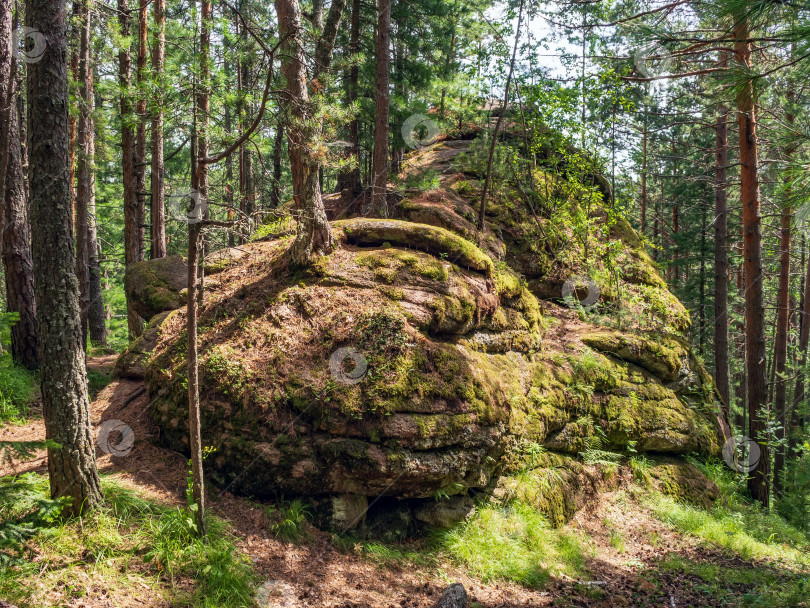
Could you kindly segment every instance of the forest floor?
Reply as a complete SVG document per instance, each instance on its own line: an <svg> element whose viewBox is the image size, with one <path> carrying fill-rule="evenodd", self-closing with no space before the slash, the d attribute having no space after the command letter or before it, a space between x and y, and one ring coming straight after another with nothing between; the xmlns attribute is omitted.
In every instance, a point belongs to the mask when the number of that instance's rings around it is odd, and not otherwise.
<svg viewBox="0 0 810 608"><path fill-rule="evenodd" d="M576 577L553 571L534 589L490 576L472 576L470 570L431 540L413 541L393 546L332 536L307 524L298 542L286 542L273 533L267 506L209 486L211 511L230 524L235 545L250 561L256 573L256 586L271 580L272 591L263 606L286 607L431 607L449 582L460 581L467 589L472 607L569 606L677 608L704 606L808 606L806 593L777 600L778 593L787 588L810 589L806 561L803 568L776 558L708 543L699 526L690 535L665 522L669 502L656 504L650 492L637 488L628 475L617 491L599 496L554 534L577 547ZM12 594L19 606L119 607L142 606L188 606L176 599L177 592L195 586L191 578L162 576L145 565L127 567L127 572L113 577L91 559L56 559L41 547L33 551L40 575L23 583L29 590ZM183 455L159 447L153 442L158 432L148 413L149 400L142 382L114 379L94 397L90 411L94 428L106 420L122 420L134 430L135 442L130 454L115 458L98 449L99 470L153 502L181 507L185 505L187 460ZM44 426L35 407L26 422L0 428L0 441L44 439ZM0 474L47 473L44 451L28 462L14 465L3 463ZM115 357L94 358L87 364L97 378L110 374ZM508 546L503 560L513 559ZM56 580L47 574L62 569Z"/></svg>

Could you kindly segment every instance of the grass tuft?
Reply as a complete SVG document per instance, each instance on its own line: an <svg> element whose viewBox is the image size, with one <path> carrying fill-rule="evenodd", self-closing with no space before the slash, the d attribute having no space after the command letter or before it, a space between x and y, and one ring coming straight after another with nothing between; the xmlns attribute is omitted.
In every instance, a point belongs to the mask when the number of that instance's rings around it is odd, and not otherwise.
<svg viewBox="0 0 810 608"><path fill-rule="evenodd" d="M166 602L161 596L171 597L171 604L199 608L234 608L252 605L255 577L249 560L236 549L233 537L226 523L214 516L208 519L208 534L204 540L194 535L188 511L169 508L144 498L136 491L109 477L102 477L105 505L81 518L61 519L53 515L46 477L28 473L16 479L4 478L3 485L15 484L14 495L3 496L0 502L0 525L30 522L21 553L26 559L0 560L0 597L22 606L74 605L73 600L87 592L83 580L90 577L105 589L111 600L145 594L161 605Z"/></svg>
<svg viewBox="0 0 810 608"><path fill-rule="evenodd" d="M299 542L308 539L307 524L311 515L309 506L299 499L295 499L289 502L282 501L278 507L271 505L266 507L265 511L271 522L271 533L278 538L291 542Z"/></svg>
<svg viewBox="0 0 810 608"><path fill-rule="evenodd" d="M0 422L21 422L28 413L28 406L37 393L38 381L37 374L13 362L9 353L5 353L0 358Z"/></svg>
<svg viewBox="0 0 810 608"><path fill-rule="evenodd" d="M584 550L574 537L552 529L543 515L533 507L522 503L514 503L505 507L482 506L471 519L443 535L442 544L453 559L464 564L467 569L485 583L494 580L506 580L516 582L532 588L542 587L552 576L567 575L576 578L584 569Z"/></svg>

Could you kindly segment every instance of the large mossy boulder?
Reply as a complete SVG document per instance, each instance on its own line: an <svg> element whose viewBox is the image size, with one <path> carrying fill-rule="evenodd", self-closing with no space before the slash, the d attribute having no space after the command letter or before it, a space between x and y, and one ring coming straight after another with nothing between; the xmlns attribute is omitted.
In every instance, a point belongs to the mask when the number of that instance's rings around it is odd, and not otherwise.
<svg viewBox="0 0 810 608"><path fill-rule="evenodd" d="M668 379L638 365L595 352L580 341L576 351L560 352L543 342L546 324L538 302L515 272L495 263L473 244L428 226L389 221L349 220L335 226L347 243L304 273L291 274L287 269L289 239L249 245L251 254L224 271L217 286L209 290L199 320L203 426L208 456L207 469L217 482L249 495L376 496L382 493L401 498L429 498L435 495L462 495L472 488L487 488L527 442L576 456L591 436L605 435L608 448L622 449L632 442L638 451L717 453L719 439L702 407L683 402L665 383ZM184 314L182 309L160 324L160 338L150 361L147 377L163 442L187 451ZM460 265L449 258L464 250Z"/></svg>
<svg viewBox="0 0 810 608"><path fill-rule="evenodd" d="M128 300L140 316L147 321L157 314L174 310L184 305L188 281L188 269L185 261L179 254L163 258L147 260L131 264L126 270L124 284Z"/></svg>
<svg viewBox="0 0 810 608"><path fill-rule="evenodd" d="M514 496L509 475L528 469L561 481L531 499L558 524L570 517L601 484L599 472L582 465L582 456L595 450L669 454L718 454L725 435L713 382L684 340L689 314L669 291L630 225L618 220L590 234L624 271L609 281L604 259L583 268L582 252L564 232L499 194L491 197L484 232L474 231L476 188L468 175L447 173L438 191L403 196L390 219L348 218L332 224L339 247L304 271L289 270L290 235L240 246L239 255L223 254L216 279L207 286L199 320L201 400L207 471L221 486L253 496L303 496L332 509L323 520L343 528L380 494L400 505L375 521L401 520L404 530L418 524L444 525L469 507L467 497L478 488L493 496ZM161 429L160 440L179 451L188 452L185 311L180 309L157 325L155 347L144 359L153 415ZM560 286L567 275L589 272L600 281L599 310L587 317L544 299L560 301ZM151 287L137 290L137 299L150 304L144 314L179 305L181 286L147 266L137 272ZM609 315L629 303L639 318L617 324ZM442 159L451 162L463 147L443 143ZM542 453L549 462L528 464L526 455ZM453 500L441 509L429 505L438 496Z"/></svg>

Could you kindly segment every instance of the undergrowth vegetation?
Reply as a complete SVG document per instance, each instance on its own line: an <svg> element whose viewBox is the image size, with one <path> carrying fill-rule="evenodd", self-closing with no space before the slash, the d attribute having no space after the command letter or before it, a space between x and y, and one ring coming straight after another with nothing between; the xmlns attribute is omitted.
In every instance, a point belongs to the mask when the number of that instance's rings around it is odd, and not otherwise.
<svg viewBox="0 0 810 608"><path fill-rule="evenodd" d="M71 604L73 600L102 589L115 604L117 598L148 595L157 600L162 596L178 605L198 607L239 607L251 605L255 581L250 561L236 549L233 538L225 522L210 516L207 537L203 540L194 533L192 519L186 510L166 507L145 499L110 476L102 478L106 506L85 517L64 520L60 517L61 503L48 499L48 483L45 477L29 473L19 477L2 479L3 499L0 508L0 523L15 526L10 533L0 534L0 596L22 607L46 607Z"/></svg>
<svg viewBox="0 0 810 608"><path fill-rule="evenodd" d="M23 420L28 412L29 404L36 394L36 388L38 381L36 374L13 362L10 353L0 354L0 422L13 422Z"/></svg>
<svg viewBox="0 0 810 608"><path fill-rule="evenodd" d="M614 498L628 508L645 510L675 530L697 540L709 549L722 551L728 555L720 565L712 558L702 559L698 553L669 550L643 566L644 575L657 584L661 572L672 572L699 579L697 590L713 600L720 598L728 606L806 606L810 587L810 536L775 513L765 513L743 495L744 482L720 462L689 460L722 488L721 498L709 510L679 501L656 490L652 474L656 462L637 453L627 459L628 474L637 483L631 491L619 491ZM429 540L392 543L362 540L350 535L332 536L332 544L340 551L357 555L380 566L419 566L441 571L444 564L455 564L484 583L503 581L516 583L529 588L543 588L556 579L589 580L589 563L602 558L600 552L606 551L618 557L629 552L631 542L636 543L616 522L606 518L599 525L606 532L601 550L598 540L572 526L554 528L540 511L522 500L514 499L506 504L481 503L467 519L450 530L436 533ZM537 480L532 475L519 475L514 478L529 493ZM602 468L613 470L621 464L611 461ZM659 546L658 533L654 531L651 545Z"/></svg>
<svg viewBox="0 0 810 608"><path fill-rule="evenodd" d="M460 563L472 574L486 583L495 580L505 580L517 582L531 588L541 587L552 577L563 575L578 577L583 573L587 549L575 536L551 528L546 519L538 510L527 504L517 502L507 506L482 506L472 518L440 537L441 544L452 559Z"/></svg>
<svg viewBox="0 0 810 608"><path fill-rule="evenodd" d="M679 530L714 545L724 548L745 559L771 559L799 568L810 568L810 537L802 530L792 525L776 513L764 511L744 497L744 476L736 475L721 462L712 460L705 462L690 458L690 461L721 488L721 498L708 510L676 501L670 497L655 493L649 494L645 502L658 518Z"/></svg>

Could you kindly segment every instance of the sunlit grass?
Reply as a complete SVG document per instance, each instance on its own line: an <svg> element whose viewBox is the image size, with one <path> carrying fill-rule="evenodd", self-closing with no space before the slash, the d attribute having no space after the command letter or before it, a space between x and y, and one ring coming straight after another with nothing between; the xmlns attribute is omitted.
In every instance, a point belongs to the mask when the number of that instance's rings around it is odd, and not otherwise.
<svg viewBox="0 0 810 608"><path fill-rule="evenodd" d="M571 577L578 577L584 569L585 551L578 540L572 536L551 528L543 515L533 507L522 503L516 503L505 507L482 506L471 519L443 535L442 546L452 559L463 564L469 572L483 581L502 580L512 581L534 588L541 587L553 576L564 574Z"/></svg>
<svg viewBox="0 0 810 608"><path fill-rule="evenodd" d="M23 545L22 552L5 550L5 560L0 560L0 596L23 607L48 607L67 604L72 598L81 597L92 587L103 587L111 598L145 594L159 603L167 598L179 605L197 608L210 607L239 607L251 605L255 581L250 561L236 549L233 538L225 522L215 517L208 518L208 535L204 540L194 535L187 510L167 507L145 499L137 492L110 477L102 477L105 505L81 518L40 523ZM26 474L16 496L0 505L0 522L13 520L35 508L36 502L47 499L48 487L46 477Z"/></svg>
<svg viewBox="0 0 810 608"><path fill-rule="evenodd" d="M804 567L810 566L810 541L802 532L791 526L777 515L764 513L756 507L730 501L725 505L717 504L709 510L681 503L667 496L652 493L646 502L659 519L679 530L707 542L729 550L746 559L769 559Z"/></svg>
<svg viewBox="0 0 810 608"><path fill-rule="evenodd" d="M9 353L5 353L0 356L0 422L21 422L27 414L29 404L36 395L38 384L38 378L37 374L13 362Z"/></svg>

